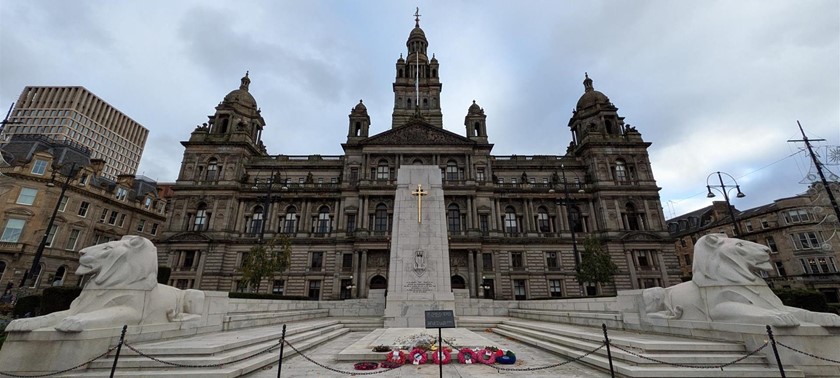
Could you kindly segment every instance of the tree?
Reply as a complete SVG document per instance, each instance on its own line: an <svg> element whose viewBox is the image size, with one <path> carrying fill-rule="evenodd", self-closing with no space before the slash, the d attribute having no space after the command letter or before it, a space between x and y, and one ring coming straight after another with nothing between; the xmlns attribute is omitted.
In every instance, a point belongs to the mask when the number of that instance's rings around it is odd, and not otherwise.
<svg viewBox="0 0 840 378"><path fill-rule="evenodd" d="M261 281L265 278L272 280L276 273L285 271L288 267L290 263L291 246L289 238L284 235L280 235L264 244L259 244L252 247L243 257L243 264L241 268L242 275L242 279L259 293Z"/></svg>
<svg viewBox="0 0 840 378"><path fill-rule="evenodd" d="M604 283L613 282L613 277L618 271L618 266L612 262L609 253L603 250L599 239L591 236L584 239L584 250L581 257L580 270L576 273L576 277L579 282Z"/></svg>

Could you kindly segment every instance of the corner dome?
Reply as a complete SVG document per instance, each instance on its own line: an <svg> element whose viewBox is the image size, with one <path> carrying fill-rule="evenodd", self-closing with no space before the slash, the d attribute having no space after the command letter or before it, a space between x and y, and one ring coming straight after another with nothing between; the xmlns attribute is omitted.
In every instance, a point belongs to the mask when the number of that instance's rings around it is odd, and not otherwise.
<svg viewBox="0 0 840 378"><path fill-rule="evenodd" d="M223 102L229 104L238 104L250 108L256 109L257 105L255 99L248 91L250 83L249 74L246 70L245 76L241 80L241 84L239 89L234 90L225 96Z"/></svg>
<svg viewBox="0 0 840 378"><path fill-rule="evenodd" d="M610 102L609 98L604 94L600 91L594 90L593 83L592 79L589 78L588 73L585 73L585 79L583 83L585 88L585 92L580 98L576 106L577 112L582 110L596 105L597 104L609 104Z"/></svg>
<svg viewBox="0 0 840 378"><path fill-rule="evenodd" d="M352 111L355 113L362 112L366 112L366 106L364 105L362 100L360 99L359 103L354 107Z"/></svg>
<svg viewBox="0 0 840 378"><path fill-rule="evenodd" d="M468 108L468 112L471 113L478 113L482 110L475 100L473 100L472 105Z"/></svg>

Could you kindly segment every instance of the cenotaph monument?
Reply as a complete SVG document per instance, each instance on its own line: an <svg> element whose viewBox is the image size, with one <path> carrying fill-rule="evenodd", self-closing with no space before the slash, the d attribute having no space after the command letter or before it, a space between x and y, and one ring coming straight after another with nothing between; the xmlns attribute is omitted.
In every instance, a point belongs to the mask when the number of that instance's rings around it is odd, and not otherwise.
<svg viewBox="0 0 840 378"><path fill-rule="evenodd" d="M440 168L436 166L416 165L399 167L397 178L397 186L395 198L387 297L384 319L386 328L424 328L424 315L426 310L454 310L454 296L451 289L451 281L448 239L442 178Z"/></svg>

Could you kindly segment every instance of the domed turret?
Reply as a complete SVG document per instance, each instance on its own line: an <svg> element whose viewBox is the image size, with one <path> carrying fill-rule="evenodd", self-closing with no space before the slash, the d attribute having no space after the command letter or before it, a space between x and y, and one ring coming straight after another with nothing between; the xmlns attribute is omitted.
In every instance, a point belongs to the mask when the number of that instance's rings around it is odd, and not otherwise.
<svg viewBox="0 0 840 378"><path fill-rule="evenodd" d="M257 105L255 99L248 91L250 83L249 74L247 70L245 76L241 80L240 88L232 91L224 97L223 103L230 104L238 104L251 109L256 109Z"/></svg>
<svg viewBox="0 0 840 378"><path fill-rule="evenodd" d="M362 113L366 114L367 112L366 106L363 104L363 100L360 99L359 103L353 108L352 112L361 114Z"/></svg>
<svg viewBox="0 0 840 378"><path fill-rule="evenodd" d="M577 103L576 110L579 111L589 108L598 104L606 105L610 103L609 98L604 94L594 89L592 79L589 78L588 73L585 73L585 79L583 83L585 88L585 93L582 95Z"/></svg>
<svg viewBox="0 0 840 378"><path fill-rule="evenodd" d="M369 134L370 118L368 114L367 109L362 100L360 99L358 104L352 108L349 117L348 143L356 143L368 137Z"/></svg>
<svg viewBox="0 0 840 378"><path fill-rule="evenodd" d="M487 143L486 116L484 110L473 99L473 102L468 109L468 112L465 118L464 124L466 128L466 136L472 140L482 143Z"/></svg>

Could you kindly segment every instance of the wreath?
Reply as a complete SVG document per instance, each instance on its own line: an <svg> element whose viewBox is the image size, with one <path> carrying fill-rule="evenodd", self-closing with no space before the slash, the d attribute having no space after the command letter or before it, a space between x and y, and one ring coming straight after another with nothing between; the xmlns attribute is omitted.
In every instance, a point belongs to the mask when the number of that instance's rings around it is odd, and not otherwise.
<svg viewBox="0 0 840 378"><path fill-rule="evenodd" d="M463 348L459 350L458 359L460 363L465 364L472 364L474 363L479 359L475 351L469 348Z"/></svg>
<svg viewBox="0 0 840 378"><path fill-rule="evenodd" d="M397 362L394 362L384 361L381 363L381 367L387 369L393 369L401 367L403 365Z"/></svg>
<svg viewBox="0 0 840 378"><path fill-rule="evenodd" d="M486 349L481 349L483 350L478 351L477 356L478 361L484 364L486 364L490 365L495 363L496 359L496 353L497 352Z"/></svg>
<svg viewBox="0 0 840 378"><path fill-rule="evenodd" d="M449 364L451 361L451 353L449 349L445 347L442 351L443 357L443 364ZM432 353L432 357L434 364L440 365L441 364L440 357L440 351L433 351Z"/></svg>
<svg viewBox="0 0 840 378"><path fill-rule="evenodd" d="M374 362L360 362L354 364L354 368L357 370L372 370L376 369L379 365L378 363Z"/></svg>
<svg viewBox="0 0 840 378"><path fill-rule="evenodd" d="M402 365L406 362L406 357L405 353L401 350L395 350L387 353L386 360L385 362L389 364Z"/></svg>
<svg viewBox="0 0 840 378"><path fill-rule="evenodd" d="M426 363L428 358L426 350L419 348L415 348L410 351L409 355L411 363L417 365Z"/></svg>
<svg viewBox="0 0 840 378"><path fill-rule="evenodd" d="M507 350L505 354L501 356L496 359L496 362L500 364L504 364L508 365L513 364L516 362L516 358L515 354L511 351Z"/></svg>

